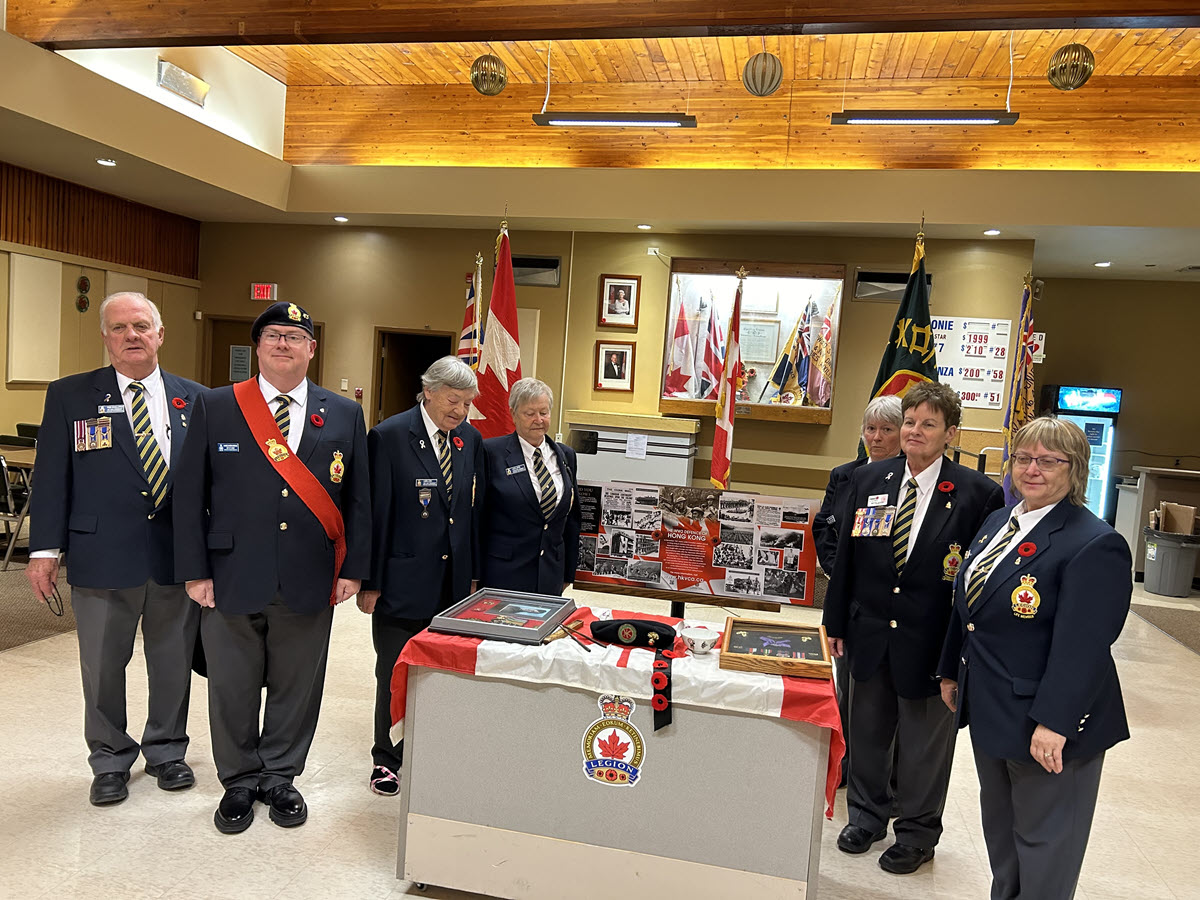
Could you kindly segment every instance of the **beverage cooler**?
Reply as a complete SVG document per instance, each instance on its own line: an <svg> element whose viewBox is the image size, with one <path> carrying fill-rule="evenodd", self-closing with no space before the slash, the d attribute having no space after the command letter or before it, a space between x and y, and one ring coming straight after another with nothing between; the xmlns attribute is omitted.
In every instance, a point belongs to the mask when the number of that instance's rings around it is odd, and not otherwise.
<svg viewBox="0 0 1200 900"><path fill-rule="evenodd" d="M1112 466L1115 441L1115 430L1122 399L1122 389L1116 388L1045 385L1042 392L1042 413L1051 413L1062 419L1072 421L1082 429L1090 446L1091 453L1086 505L1098 517L1111 521L1113 517L1109 508L1114 507Z"/></svg>

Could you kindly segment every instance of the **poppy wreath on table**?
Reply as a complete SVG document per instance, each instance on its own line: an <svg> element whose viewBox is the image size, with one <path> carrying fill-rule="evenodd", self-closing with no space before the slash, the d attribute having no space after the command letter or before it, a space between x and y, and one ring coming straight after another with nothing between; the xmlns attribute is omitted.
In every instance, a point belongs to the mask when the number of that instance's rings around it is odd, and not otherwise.
<svg viewBox="0 0 1200 900"><path fill-rule="evenodd" d="M171 402L174 408L183 410L186 406L186 401L178 397L174 397Z"/></svg>
<svg viewBox="0 0 1200 900"><path fill-rule="evenodd" d="M310 422L316 427L321 427L325 424L323 418L319 415L314 413L310 417Z"/></svg>

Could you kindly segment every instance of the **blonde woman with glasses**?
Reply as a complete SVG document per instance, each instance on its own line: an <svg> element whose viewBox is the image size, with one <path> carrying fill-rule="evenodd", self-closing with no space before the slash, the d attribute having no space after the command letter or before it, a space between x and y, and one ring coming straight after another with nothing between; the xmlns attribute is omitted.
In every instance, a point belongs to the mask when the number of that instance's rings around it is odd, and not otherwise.
<svg viewBox="0 0 1200 900"><path fill-rule="evenodd" d="M1130 736L1111 647L1120 634L1129 609L1132 587L1130 550L1124 539L1085 507L1090 449L1083 431L1072 423L1044 416L1029 423L1015 435L1010 461L1013 485L1024 499L1014 507L993 513L973 541L956 581L953 613L939 669L943 701L969 729L980 783L983 829L993 875L991 900L1067 900L1074 896L1094 814L1105 750Z"/></svg>

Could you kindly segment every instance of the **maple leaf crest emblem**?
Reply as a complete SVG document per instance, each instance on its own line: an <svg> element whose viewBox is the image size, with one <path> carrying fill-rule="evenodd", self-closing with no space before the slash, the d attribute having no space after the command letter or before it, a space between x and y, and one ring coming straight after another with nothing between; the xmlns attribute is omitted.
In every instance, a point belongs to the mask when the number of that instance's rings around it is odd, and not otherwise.
<svg viewBox="0 0 1200 900"><path fill-rule="evenodd" d="M621 741L615 729L610 734L608 738L601 737L598 742L601 758L617 759L619 760L624 758L629 749L629 743Z"/></svg>

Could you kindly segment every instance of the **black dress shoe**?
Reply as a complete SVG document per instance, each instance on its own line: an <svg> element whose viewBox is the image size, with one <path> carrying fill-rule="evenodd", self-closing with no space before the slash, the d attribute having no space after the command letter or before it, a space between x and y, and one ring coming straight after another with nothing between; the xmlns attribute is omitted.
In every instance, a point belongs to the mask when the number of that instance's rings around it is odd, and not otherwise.
<svg viewBox="0 0 1200 900"><path fill-rule="evenodd" d="M95 775L91 785L89 799L91 804L97 806L113 805L124 801L128 796L127 784L130 775L126 772L111 772Z"/></svg>
<svg viewBox="0 0 1200 900"><path fill-rule="evenodd" d="M242 832L250 826L254 817L253 805L256 797L255 789L246 787L235 787L226 790L222 799L214 815L214 822L218 830L225 834L233 834Z"/></svg>
<svg viewBox="0 0 1200 900"><path fill-rule="evenodd" d="M294 827L304 824L307 818L307 806L300 792L290 783L284 783L265 791L259 790L259 801L269 805L269 816L274 823L282 827Z"/></svg>
<svg viewBox="0 0 1200 900"><path fill-rule="evenodd" d="M895 874L912 874L922 865L934 857L934 848L924 849L897 842L887 849L881 856L879 862L880 867L886 871Z"/></svg>
<svg viewBox="0 0 1200 900"><path fill-rule="evenodd" d="M838 849L844 852L852 854L861 854L867 852L874 843L886 837L887 832L885 828L877 833L873 833L862 827L852 824L848 824L843 828L838 837L837 842Z"/></svg>
<svg viewBox="0 0 1200 900"><path fill-rule="evenodd" d="M145 769L146 773L157 778L157 784L160 789L167 791L175 791L190 788L195 784L194 772L182 759L156 765L146 764Z"/></svg>

